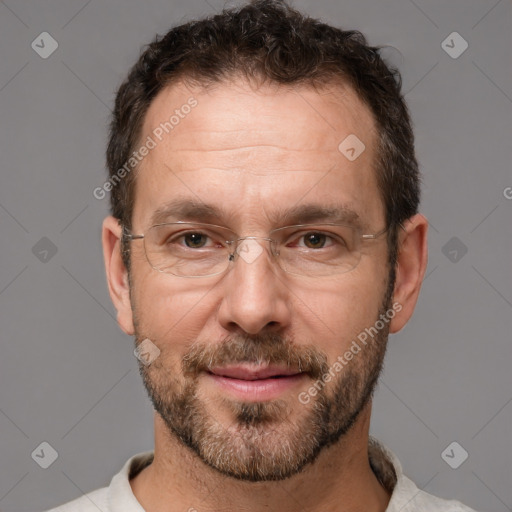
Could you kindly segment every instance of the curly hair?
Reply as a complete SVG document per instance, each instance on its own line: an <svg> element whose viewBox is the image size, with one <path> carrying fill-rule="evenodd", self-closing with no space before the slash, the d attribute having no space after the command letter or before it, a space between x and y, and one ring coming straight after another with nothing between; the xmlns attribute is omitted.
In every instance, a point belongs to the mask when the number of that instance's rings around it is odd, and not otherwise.
<svg viewBox="0 0 512 512"><path fill-rule="evenodd" d="M408 218L417 213L420 199L420 177L414 147L414 139L409 112L401 92L401 79L398 70L389 68L379 54L380 47L369 46L365 37L359 31L339 29L307 16L292 8L283 0L255 0L240 7L224 10L219 14L177 26L148 45L118 90L115 101L106 156L110 179L127 162L139 140L145 115L153 99L165 87L181 79L204 85L225 81L240 74L250 81L256 77L263 83L267 81L280 84L313 86L338 82L351 86L362 102L369 107L376 123L378 144L374 165L379 190L385 206L388 235L389 261L393 274L396 261L398 227ZM130 173L111 190L111 213L125 227L131 230L134 201L135 173ZM129 271L129 248L127 242L123 246L123 259Z"/></svg>

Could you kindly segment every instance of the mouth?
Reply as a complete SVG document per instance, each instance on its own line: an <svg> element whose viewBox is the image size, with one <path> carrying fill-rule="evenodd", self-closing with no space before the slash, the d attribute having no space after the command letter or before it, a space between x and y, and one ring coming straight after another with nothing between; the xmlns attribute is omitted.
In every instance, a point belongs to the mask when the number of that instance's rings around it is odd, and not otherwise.
<svg viewBox="0 0 512 512"><path fill-rule="evenodd" d="M268 401L277 398L287 391L295 387L306 378L308 374L297 369L279 366L272 366L236 365L237 366L219 367L210 369L207 374L214 384L220 387L222 391L226 392L247 401Z"/></svg>
<svg viewBox="0 0 512 512"><path fill-rule="evenodd" d="M258 380L262 380L270 378L282 378L302 374L301 370L286 367L272 366L256 367L253 365L238 365L236 366L213 368L209 372L216 376L249 381Z"/></svg>

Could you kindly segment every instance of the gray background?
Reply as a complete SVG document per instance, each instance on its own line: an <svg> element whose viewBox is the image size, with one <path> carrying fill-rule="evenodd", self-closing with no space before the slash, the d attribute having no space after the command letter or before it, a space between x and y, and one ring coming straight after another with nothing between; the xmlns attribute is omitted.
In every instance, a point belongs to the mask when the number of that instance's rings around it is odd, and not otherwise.
<svg viewBox="0 0 512 512"><path fill-rule="evenodd" d="M167 1L161 0L4 0L0 5L0 137L1 158L0 217L1 255L0 278L0 510L14 512L46 509L107 484L129 456L152 448L152 410L139 379L132 340L118 329L105 282L100 242L101 221L108 212L108 200L96 201L91 192L105 180L104 155L107 122L115 90L145 43L174 24L222 9L220 0ZM512 126L512 6L509 0L346 0L300 0L293 5L343 28L363 30L372 44L389 45L388 58L400 66L416 130L418 154L424 176L423 211L430 220L430 263L416 314L405 330L390 339L386 368L374 402L372 432L400 457L406 473L422 488L439 496L459 499L478 510L493 512L512 510L512 383L510 334L512 330L512 199ZM42 59L30 46L43 30L49 32L60 46L48 59ZM54 447L59 457L48 469L42 469L30 455L44 440ZM440 454L455 440L470 454L458 469L451 469ZM440 44L455 30L470 44L459 58L451 58ZM49 238L58 252L43 252L48 245ZM461 457L457 447L452 458Z"/></svg>

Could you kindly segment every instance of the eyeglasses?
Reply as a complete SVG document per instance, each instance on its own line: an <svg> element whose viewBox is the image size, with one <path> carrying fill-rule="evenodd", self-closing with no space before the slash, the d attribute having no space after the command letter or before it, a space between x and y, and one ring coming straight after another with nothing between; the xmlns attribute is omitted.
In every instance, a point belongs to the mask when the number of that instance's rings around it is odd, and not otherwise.
<svg viewBox="0 0 512 512"><path fill-rule="evenodd" d="M239 256L247 263L253 263L265 250L258 241L269 242L271 255L283 271L295 275L316 277L342 274L353 270L358 264L361 258L361 248L364 241L376 239L387 231L387 227L375 234L363 234L361 230L353 226L338 224L307 224L288 226L275 229L270 232L268 237L247 236L242 238L226 227L202 223L174 222L154 225L143 234L131 234L123 225L123 237L131 241L143 239L146 258L154 270L180 277L205 277L218 275L226 271Z"/></svg>

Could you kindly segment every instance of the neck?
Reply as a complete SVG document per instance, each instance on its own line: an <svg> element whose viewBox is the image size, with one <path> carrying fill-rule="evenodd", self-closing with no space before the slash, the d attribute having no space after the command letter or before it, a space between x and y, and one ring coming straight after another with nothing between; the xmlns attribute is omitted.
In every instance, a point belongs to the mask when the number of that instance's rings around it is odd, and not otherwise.
<svg viewBox="0 0 512 512"><path fill-rule="evenodd" d="M363 510L370 512L384 512L391 496L379 483L369 464L368 443L371 403L369 403L349 432L334 445L324 448L313 464L309 464L301 473L282 481L253 483L237 480L223 475L203 463L196 454L169 433L162 419L155 413L155 452L153 462L130 481L133 493L146 512L164 512L191 511L210 512L227 509L227 496L233 509L246 511L275 510L282 512L295 512L298 508L312 512L352 512Z"/></svg>

